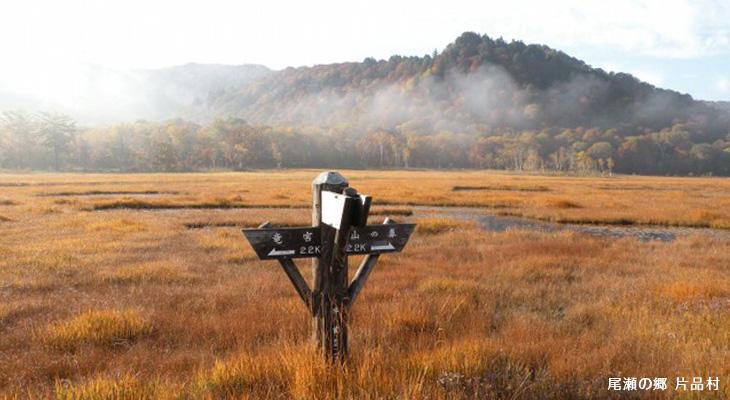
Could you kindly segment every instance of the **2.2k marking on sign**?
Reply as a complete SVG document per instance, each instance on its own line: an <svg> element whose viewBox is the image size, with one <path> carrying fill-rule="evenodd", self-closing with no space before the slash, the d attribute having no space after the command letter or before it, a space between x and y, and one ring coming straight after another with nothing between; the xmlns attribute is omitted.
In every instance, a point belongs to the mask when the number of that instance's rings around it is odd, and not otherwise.
<svg viewBox="0 0 730 400"><path fill-rule="evenodd" d="M321 255L321 230L309 227L301 228L276 228L246 229L242 230L261 260L262 259L317 257ZM415 224L391 224L389 225L376 225L359 228L351 228L348 244L346 250L348 254L364 254L390 252L396 252L403 249L414 229Z"/></svg>

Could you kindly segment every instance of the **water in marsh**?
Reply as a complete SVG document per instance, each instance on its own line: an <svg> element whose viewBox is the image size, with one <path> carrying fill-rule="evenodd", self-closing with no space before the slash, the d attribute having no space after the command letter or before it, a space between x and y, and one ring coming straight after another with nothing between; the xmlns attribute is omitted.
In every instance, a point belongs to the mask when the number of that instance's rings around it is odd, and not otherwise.
<svg viewBox="0 0 730 400"><path fill-rule="evenodd" d="M493 215L477 208L434 206L412 206L414 219L422 218L437 217L471 220L477 221L481 228L487 231L500 233L513 229L518 229L542 232L571 231L599 236L621 238L625 237L634 238L641 241L654 241L671 242L678 238L697 234L709 236L725 240L730 240L730 231L726 230L703 228L679 227L633 226L617 226L586 224L563 224L517 217ZM204 209L155 209L133 210L141 212L178 214L223 213L227 214L233 211L266 209L266 208L242 206L244 208ZM200 228L230 228L239 224L230 222L223 223L217 222L211 223L201 222L186 225L189 229ZM294 210L307 207L303 205L290 208ZM371 218L373 224L376 218Z"/></svg>
<svg viewBox="0 0 730 400"><path fill-rule="evenodd" d="M450 218L476 220L482 229L492 232L504 232L511 229L519 229L544 232L552 232L568 230L600 236L621 238L630 237L643 241L661 241L668 242L673 241L680 237L696 234L705 234L730 240L730 232L704 228L668 227L622 226L563 224L514 217L485 214L473 209L441 207L414 207L414 215L418 217L433 217L433 216Z"/></svg>

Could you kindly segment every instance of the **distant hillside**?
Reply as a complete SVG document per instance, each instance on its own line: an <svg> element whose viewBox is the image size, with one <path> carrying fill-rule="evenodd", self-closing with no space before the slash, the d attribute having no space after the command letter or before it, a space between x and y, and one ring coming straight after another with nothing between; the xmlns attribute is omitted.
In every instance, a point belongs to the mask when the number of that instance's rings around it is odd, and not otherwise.
<svg viewBox="0 0 730 400"><path fill-rule="evenodd" d="M702 119L718 135L727 133L726 120L719 109L676 92L657 88L624 73L609 73L546 46L525 44L519 41L507 42L467 31L439 54L416 57L392 56L388 61L367 59L360 63L347 63L288 69L269 74L251 83L212 92L192 115L205 121L213 117L237 116L250 122L274 125L294 125L301 124L329 127L345 124L361 129L372 127L390 129L400 126L416 127L424 133L434 133L442 130L469 131L491 128L535 129L545 127L586 127L617 128L628 134L668 127L676 123Z"/></svg>
<svg viewBox="0 0 730 400"><path fill-rule="evenodd" d="M48 93L13 93L0 87L0 111L22 107L30 110L53 109L69 114L85 125L105 124L142 119L157 121L179 117L201 123L232 116L251 122L279 126L305 125L319 129L346 126L361 132L373 129L406 128L427 134L443 131L483 133L487 130L594 127L606 129L615 128L628 135L669 127L679 122L701 121L711 137L720 137L727 133L727 106L693 100L690 96L658 88L624 73L611 73L595 68L560 51L541 45L527 45L519 41L508 42L467 31L441 52L419 57L392 56L387 60L366 59L362 62L322 65L273 71L261 65L227 65L189 64L164 69L124 71L86 65L71 92L57 100Z"/></svg>
<svg viewBox="0 0 730 400"><path fill-rule="evenodd" d="M723 113L727 113L730 114L730 101L716 101L712 102L704 102L706 106L713 108Z"/></svg>
<svg viewBox="0 0 730 400"><path fill-rule="evenodd" d="M237 87L265 76L273 71L261 65L243 65L235 66L212 64L191 64L162 69L133 71L130 76L147 87L149 92L168 100L180 107L201 102L207 97L209 92L224 89L230 87Z"/></svg>
<svg viewBox="0 0 730 400"><path fill-rule="evenodd" d="M272 71L262 65L244 65L234 66L210 64L187 64L169 68L151 70L115 71L100 69L89 74L88 99L95 102L80 106L77 111L101 122L143 119L159 120L172 118L184 115L189 106L202 103L206 98L209 92L229 87L237 87L265 76ZM107 84L117 85L119 91L97 92ZM107 102L103 107L94 107L100 99ZM111 103L115 103L124 102L114 107Z"/></svg>
<svg viewBox="0 0 730 400"><path fill-rule="evenodd" d="M150 70L118 70L92 65L84 65L67 78L75 83L67 93L50 93L46 91L19 94L9 88L0 87L0 111L10 109L23 108L32 111L52 109L69 114L84 124L104 124L142 119L160 120L178 117L185 114L191 105L199 104L204 101L209 92L229 87L237 87L267 75L272 71L262 65L241 65L235 66L208 64L187 64L181 66Z"/></svg>
<svg viewBox="0 0 730 400"><path fill-rule="evenodd" d="M310 168L480 168L600 174L623 173L730 176L730 106L724 102L695 101L690 96L652 86L627 74L606 72L546 46L503 41L467 31L441 52L419 57L392 56L388 59L293 68L275 72L257 65L229 66L192 64L159 70L119 71L90 67L73 86L72 102L57 110L78 120L80 126L136 121L83 129L78 136L64 115L14 112L0 114L0 169L63 169L111 171L181 171L283 167ZM69 133L60 140L42 138L60 131Z"/></svg>

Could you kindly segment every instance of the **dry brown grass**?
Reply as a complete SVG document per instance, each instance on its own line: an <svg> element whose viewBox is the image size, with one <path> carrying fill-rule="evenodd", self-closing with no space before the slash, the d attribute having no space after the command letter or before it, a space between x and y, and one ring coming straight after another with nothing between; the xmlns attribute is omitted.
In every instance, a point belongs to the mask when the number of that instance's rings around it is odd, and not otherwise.
<svg viewBox="0 0 730 400"><path fill-rule="evenodd" d="M179 267L160 262L151 262L147 263L139 263L132 266L102 273L100 277L103 282L107 282L119 284L131 284L154 283L168 284L173 283L192 283L200 279L198 275L185 271Z"/></svg>
<svg viewBox="0 0 730 400"><path fill-rule="evenodd" d="M121 218L113 220L108 220L92 223L84 227L90 233L102 231L110 231L122 233L128 232L141 231L146 229L144 224L138 221L132 220L128 218Z"/></svg>
<svg viewBox="0 0 730 400"><path fill-rule="evenodd" d="M0 197L0 206L14 206L20 204L17 202L7 197L1 196Z"/></svg>
<svg viewBox="0 0 730 400"><path fill-rule="evenodd" d="M409 216L413 215L413 209L406 207L374 207L370 209L370 216Z"/></svg>
<svg viewBox="0 0 730 400"><path fill-rule="evenodd" d="M481 231L473 221L428 216L417 206L384 207L415 213L395 218L399 221L416 221L420 224L404 253L382 256L352 313L349 361L343 370L326 365L310 345L310 318L277 263L259 261L238 230L268 221L275 225L292 226L309 224L312 171L166 175L79 175L29 174L0 176L3 194L17 204L0 206L0 213L14 222L0 224L0 398L106 399L288 398L299 399L609 398L608 377L667 377L671 388L665 393L627 392L625 397L690 397L693 393L672 390L675 377L718 376L721 390L702 393L702 398L728 398L730 387L730 242L718 237L694 235L669 243L644 243L629 239L598 238L569 232L547 233L512 231L500 234ZM622 177L609 179L530 176L477 172L391 172L345 171L353 186L384 203L483 207L545 219L711 226L730 227L730 180ZM92 211L97 204L137 201L171 207ZM201 204L246 206L267 205L302 208L201 208ZM42 196L52 186L55 193L113 192L126 194ZM160 196L135 199L130 192L160 191ZM453 191L454 185L500 189ZM298 260L306 278L309 262Z"/></svg>
<svg viewBox="0 0 730 400"><path fill-rule="evenodd" d="M55 382L52 398L59 400L96 400L100 399L119 400L132 400L168 398L174 395L173 391L155 379L144 379L137 377L126 375L119 378L113 378L97 377L85 381L77 382L67 380Z"/></svg>
<svg viewBox="0 0 730 400"><path fill-rule="evenodd" d="M423 218L425 219L420 219L416 228L416 233L429 235L442 233L456 230L457 229L467 227L473 227L476 225L473 221L463 220L459 220L448 218Z"/></svg>
<svg viewBox="0 0 730 400"><path fill-rule="evenodd" d="M724 219L718 219L713 221L710 226L715 229L721 229L730 230L730 219L726 219L722 218Z"/></svg>
<svg viewBox="0 0 730 400"><path fill-rule="evenodd" d="M74 351L85 345L94 344L112 346L126 345L139 338L152 332L152 327L148 322L141 318L137 312L133 310L116 311L112 310L100 310L85 312L68 321L55 323L40 331L37 336L44 345L67 351Z"/></svg>
<svg viewBox="0 0 730 400"><path fill-rule="evenodd" d="M343 171L362 193L376 194L375 204L409 206L424 205L468 206L495 209L532 218L593 222L629 221L634 224L719 227L726 226L730 220L730 180L719 178L686 178L619 176L611 178L590 178L516 175L502 172L405 172ZM25 207L36 212L57 213L64 209L86 210L101 209L220 209L263 206L282 207L308 207L310 200L310 182L316 171L263 172L206 174L97 175L53 174L3 175L4 196L17 205L5 207L1 212L11 219L10 211ZM54 193L76 203L62 203ZM33 199L37 194L48 197ZM471 189L454 191L455 187Z"/></svg>
<svg viewBox="0 0 730 400"><path fill-rule="evenodd" d="M541 200L543 206L552 208L561 209L579 209L584 207L576 202L568 199L562 198L545 198Z"/></svg>

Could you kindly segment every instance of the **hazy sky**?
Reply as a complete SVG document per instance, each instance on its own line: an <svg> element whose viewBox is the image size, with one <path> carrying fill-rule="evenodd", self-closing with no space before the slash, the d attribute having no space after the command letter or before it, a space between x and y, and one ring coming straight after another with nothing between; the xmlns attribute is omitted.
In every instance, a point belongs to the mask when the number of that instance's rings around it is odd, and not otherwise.
<svg viewBox="0 0 730 400"><path fill-rule="evenodd" d="M276 69L294 66L362 60L366 57L387 58L391 55L422 55L442 49L464 31L548 45L603 69L630 73L653 84L689 94L698 99L730 100L730 0L595 0L425 1L270 0L255 2L220 0L0 0L0 47L2 54L0 79L5 79L5 84L37 90L64 90L75 83L70 77L77 62L117 68L158 68L191 62L232 64L257 63Z"/></svg>

